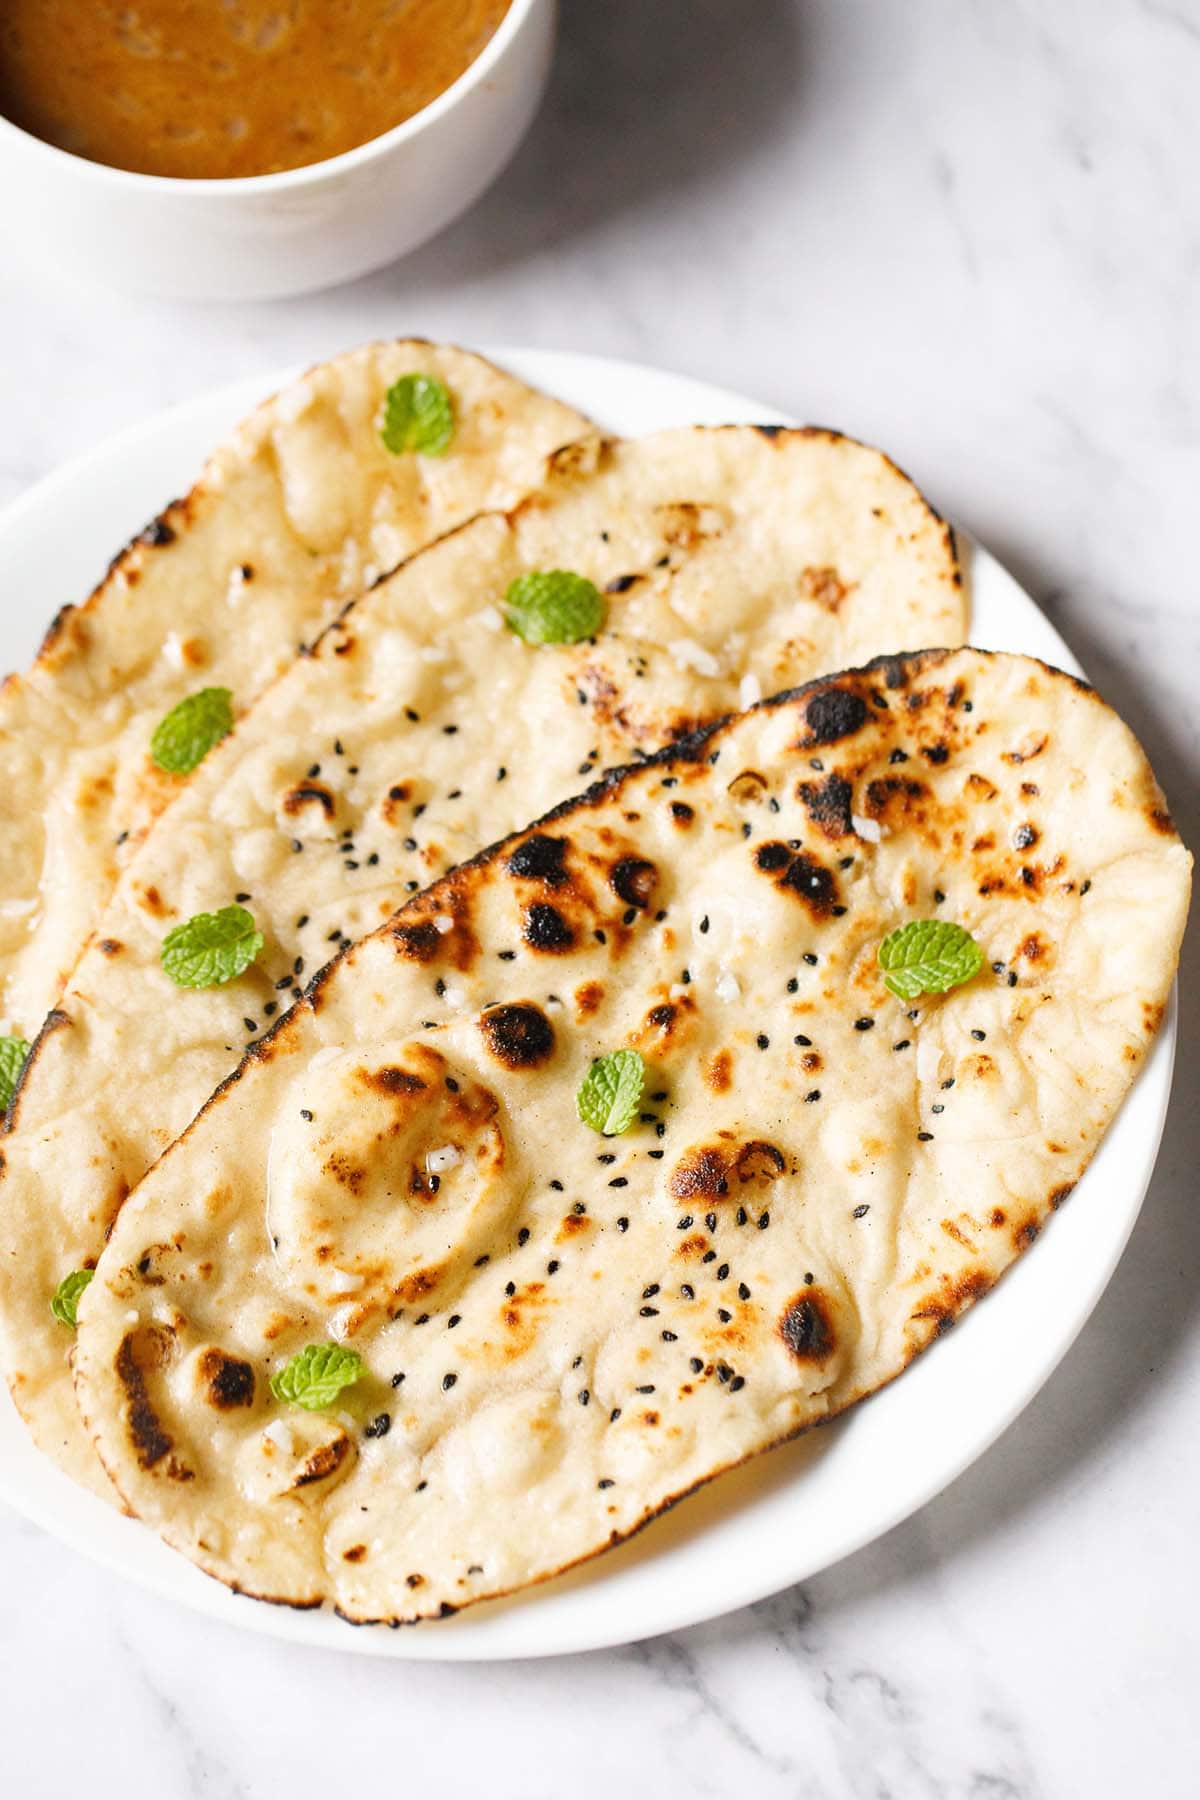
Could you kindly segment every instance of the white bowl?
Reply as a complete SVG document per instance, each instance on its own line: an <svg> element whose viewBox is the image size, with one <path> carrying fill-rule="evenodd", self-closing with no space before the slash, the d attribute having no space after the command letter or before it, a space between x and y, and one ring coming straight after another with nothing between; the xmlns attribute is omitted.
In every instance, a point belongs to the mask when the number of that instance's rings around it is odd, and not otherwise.
<svg viewBox="0 0 1200 1800"><path fill-rule="evenodd" d="M64 274L173 297L228 299L280 297L347 281L413 250L467 209L505 166L532 121L549 73L556 25L556 0L514 0L496 33L461 77L426 108L382 136L320 163L263 176L225 179L182 179L134 173L93 162L55 148L0 117L0 212L6 241Z"/></svg>

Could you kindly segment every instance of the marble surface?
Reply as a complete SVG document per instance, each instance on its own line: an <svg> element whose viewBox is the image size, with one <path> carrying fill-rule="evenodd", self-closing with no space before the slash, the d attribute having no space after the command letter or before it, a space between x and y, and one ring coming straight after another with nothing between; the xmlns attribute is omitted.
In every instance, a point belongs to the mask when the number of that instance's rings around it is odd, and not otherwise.
<svg viewBox="0 0 1200 1800"><path fill-rule="evenodd" d="M284 305L192 308L41 286L5 247L0 274L0 501L124 424L237 375L398 332L590 349L671 365L880 442L1020 576L1148 746L1185 834L1198 843L1200 596L1194 544L1200 483L1200 221L1200 17L1193 0L1008 0L764 0L738 8L723 0L567 0L560 57L545 110L509 173L464 220L412 261L344 290ZM1063 1367L995 1449L917 1517L842 1565L747 1612L649 1644L542 1664L409 1667L291 1649L190 1616L117 1582L11 1515L0 1516L0 1716L5 1792L36 1800L85 1784L96 1800L142 1792L218 1800L371 1786L512 1800L748 1792L767 1800L1099 1800L1142 1790L1170 1800L1196 1794L1196 1695L1200 1682L1200 1355L1196 963L1195 943L1185 969L1177 1095L1147 1206L1116 1279Z"/></svg>

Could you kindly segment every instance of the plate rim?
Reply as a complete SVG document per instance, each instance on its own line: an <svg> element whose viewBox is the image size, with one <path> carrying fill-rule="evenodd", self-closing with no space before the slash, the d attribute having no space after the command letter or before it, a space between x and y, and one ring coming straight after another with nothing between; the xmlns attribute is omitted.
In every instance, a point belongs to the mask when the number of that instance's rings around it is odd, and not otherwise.
<svg viewBox="0 0 1200 1800"><path fill-rule="evenodd" d="M496 1661L568 1654L635 1642L712 1620L816 1575L889 1532L953 1483L1002 1436L1048 1382L1091 1316L1125 1250L1151 1182L1171 1097L1178 1016L1176 985L1152 1050L1079 1183L1082 1189L1130 1111L1134 1092L1141 1095L1142 1137L1133 1148L1139 1167L1108 1237L1106 1252L1048 1351L966 1446L848 1535L833 1554L795 1562L700 1600L690 1588L629 1629L618 1618L587 1628L590 1611L605 1620L608 1556L596 1556L586 1566L582 1609L567 1605L565 1620L554 1630L554 1602L563 1578L414 1631L390 1633L385 1627L353 1628L324 1609L310 1613L246 1602L150 1537L136 1521L120 1520L135 1548L96 1539L88 1524L113 1520L104 1505L51 1465L50 1490L61 1484L63 1511L48 1518L0 1456L0 1500L80 1552L162 1597L181 1602L211 1618L284 1641L408 1661ZM713 416L745 422L792 423L780 410L723 387L634 361L579 352L500 345L478 351L504 368L588 412L605 413L595 400L635 383ZM98 470L108 471L149 444L173 439L230 407L239 415L301 372L292 367L227 383L139 420L61 465L0 508L0 557L22 532L38 533L41 510L54 511ZM1079 675L1080 665L1057 630L998 560L957 526L960 551L972 582L1002 580L1033 614L1046 645L1061 667ZM826 1429L834 1440L848 1421L871 1416L901 1384L892 1381L871 1402ZM1020 1257L988 1305L1003 1306L1007 1283L1028 1261ZM0 1445L13 1407L5 1388L0 1413ZM935 1353L951 1357L959 1331ZM29 1447L30 1464L45 1474L40 1454ZM551 1628L538 1634L539 1608Z"/></svg>

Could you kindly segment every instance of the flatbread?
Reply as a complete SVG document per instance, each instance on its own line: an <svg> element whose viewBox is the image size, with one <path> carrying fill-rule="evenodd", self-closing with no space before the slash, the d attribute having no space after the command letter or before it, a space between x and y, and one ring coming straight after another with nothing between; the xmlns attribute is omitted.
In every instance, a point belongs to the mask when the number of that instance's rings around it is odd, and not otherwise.
<svg viewBox="0 0 1200 1800"><path fill-rule="evenodd" d="M171 504L117 560L85 606L59 612L31 669L0 688L0 865L5 873L0 906L0 1013L6 1029L31 1038L56 998L137 839L179 789L181 778L160 770L148 755L153 728L180 699L203 687L228 686L239 714L361 587L434 538L485 509L511 506L539 479L545 454L589 429L581 416L469 352L413 340L370 345L319 366L259 409L216 451L188 496ZM456 408L456 434L443 456L392 455L379 440L378 420L387 386L409 371L435 375L449 386Z"/></svg>
<svg viewBox="0 0 1200 1800"><path fill-rule="evenodd" d="M1027 659L965 650L898 657L800 689L611 780L443 880L346 954L219 1092L123 1209L81 1307L75 1369L81 1407L112 1477L134 1511L198 1565L241 1591L303 1607L330 1601L351 1620L413 1621L529 1585L618 1541L714 1473L837 1413L899 1373L1031 1244L1082 1174L1162 1020L1184 924L1191 868L1142 752L1120 720L1084 684ZM983 969L963 986L906 1005L886 991L875 953L885 933L923 916L958 922L982 947ZM576 1091L593 1058L621 1046L641 1051L649 1073L634 1127L606 1141L576 1118ZM367 1373L321 1413L288 1409L267 1382L305 1344L337 1340L361 1353Z"/></svg>
<svg viewBox="0 0 1200 1800"><path fill-rule="evenodd" d="M962 639L963 601L950 533L906 480L879 454L827 432L675 431L633 445L592 441L555 455L545 486L511 515L486 516L423 553L356 605L207 758L128 868L71 985L41 1036L17 1098L0 1197L0 1323L11 1390L41 1445L80 1478L102 1478L73 1406L67 1363L70 1338L47 1304L64 1273L95 1260L124 1197L260 1033L341 944L376 926L414 889L577 790L604 767L648 751L735 707L741 692L767 692L900 639ZM557 567L579 571L607 591L607 622L595 642L533 649L505 629L498 605L519 573ZM267 938L255 969L225 987L180 993L160 968L160 944L170 926L241 899Z"/></svg>

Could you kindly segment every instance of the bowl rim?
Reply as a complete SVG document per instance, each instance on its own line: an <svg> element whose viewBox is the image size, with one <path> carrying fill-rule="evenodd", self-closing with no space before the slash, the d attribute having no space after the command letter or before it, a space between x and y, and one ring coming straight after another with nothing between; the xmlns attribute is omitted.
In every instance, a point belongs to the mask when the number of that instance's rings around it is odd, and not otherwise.
<svg viewBox="0 0 1200 1800"><path fill-rule="evenodd" d="M254 176L208 177L165 176L127 169L94 160L54 145L18 125L0 111L0 149L12 139L53 164L64 165L84 179L118 188L171 195L246 196L281 193L349 173L421 135L483 83L508 50L536 8L545 4L545 0L510 0L507 11L487 44L456 80L415 113L383 133L334 156L292 168Z"/></svg>

